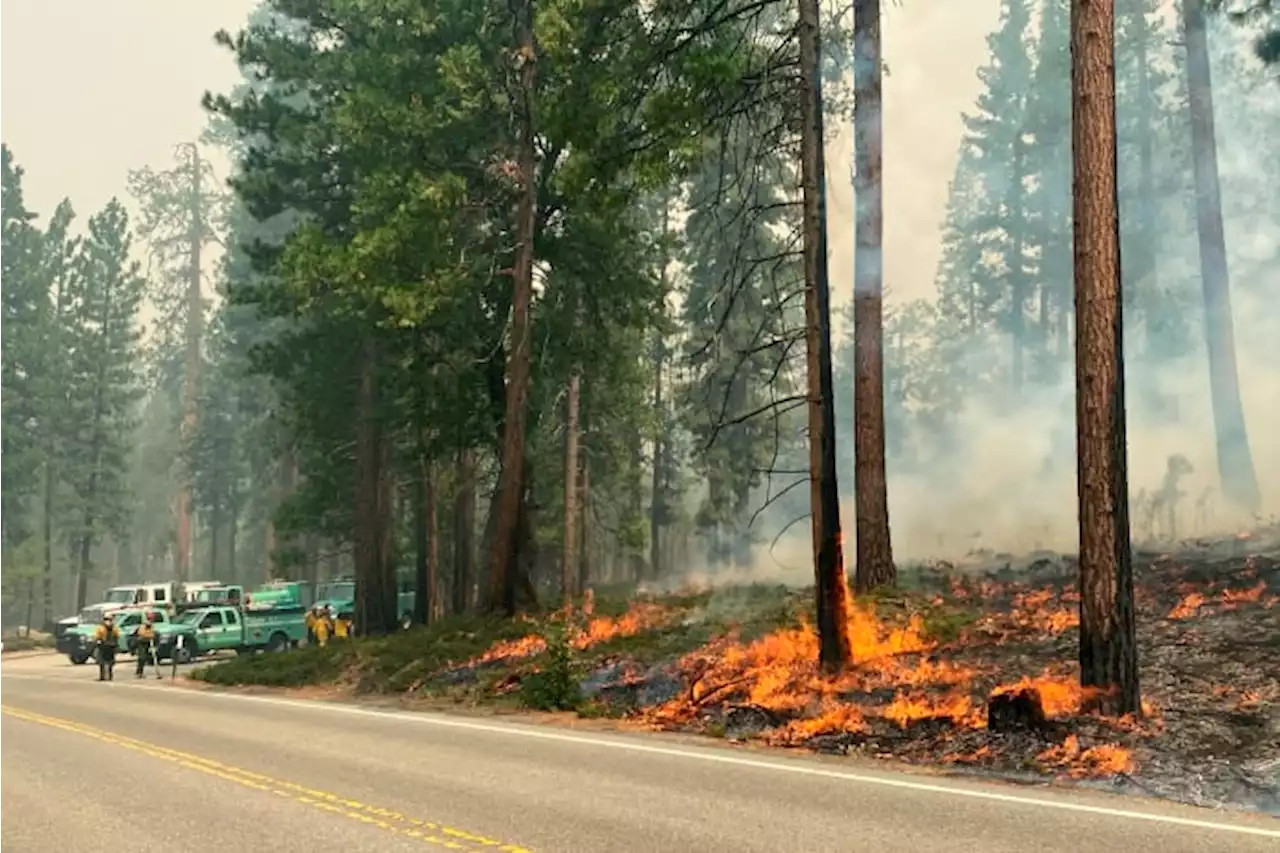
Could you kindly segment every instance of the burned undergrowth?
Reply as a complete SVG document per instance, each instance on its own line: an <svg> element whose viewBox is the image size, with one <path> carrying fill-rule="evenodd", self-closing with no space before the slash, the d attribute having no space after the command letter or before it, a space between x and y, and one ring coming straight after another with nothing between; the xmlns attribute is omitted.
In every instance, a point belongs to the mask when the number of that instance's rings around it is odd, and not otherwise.
<svg viewBox="0 0 1280 853"><path fill-rule="evenodd" d="M851 606L851 640L857 662L847 674L832 678L818 671L810 592L755 586L617 602L582 602L541 619L515 623L462 621L308 654L324 654L327 666L310 668L360 694L391 694L436 705L570 709L581 716L620 718L651 729L693 732L739 741L948 767L955 772L1066 778L1207 805L1231 805L1280 812L1280 534L1261 537L1193 544L1174 553L1137 553L1135 567L1144 715L1112 721L1090 712L1092 696L1079 688L1076 658L1078 611L1074 559L1045 553L1023 561L982 554L967 564L934 564L904 573L902 589L860 599ZM280 683L254 677L249 666L283 667L293 654L267 664L237 661L204 670L203 679L218 683Z"/></svg>

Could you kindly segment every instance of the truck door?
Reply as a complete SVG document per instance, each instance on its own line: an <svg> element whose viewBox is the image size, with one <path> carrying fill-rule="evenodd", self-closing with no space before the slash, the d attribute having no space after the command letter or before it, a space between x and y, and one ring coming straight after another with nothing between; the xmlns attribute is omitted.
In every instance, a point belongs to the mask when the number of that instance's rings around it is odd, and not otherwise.
<svg viewBox="0 0 1280 853"><path fill-rule="evenodd" d="M226 628L227 642L228 646L239 646L245 644L245 639L242 632L242 626L241 621L237 612L233 610L228 610L225 617L226 621Z"/></svg>
<svg viewBox="0 0 1280 853"><path fill-rule="evenodd" d="M211 611L202 618L197 630L198 642L201 650L221 649L225 647L224 635L225 625L222 611Z"/></svg>

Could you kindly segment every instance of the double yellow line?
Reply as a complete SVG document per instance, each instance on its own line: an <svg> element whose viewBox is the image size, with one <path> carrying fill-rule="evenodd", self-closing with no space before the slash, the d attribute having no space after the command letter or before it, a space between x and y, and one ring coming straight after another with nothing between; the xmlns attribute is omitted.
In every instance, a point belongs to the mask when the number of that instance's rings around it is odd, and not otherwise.
<svg viewBox="0 0 1280 853"><path fill-rule="evenodd" d="M1 704L0 712L13 718L78 734L128 749L249 788L282 797L318 810L350 819L390 833L456 851L497 851L501 853L532 853L525 848L505 843L443 824L422 820L310 787L274 778L196 755L145 742L75 722Z"/></svg>

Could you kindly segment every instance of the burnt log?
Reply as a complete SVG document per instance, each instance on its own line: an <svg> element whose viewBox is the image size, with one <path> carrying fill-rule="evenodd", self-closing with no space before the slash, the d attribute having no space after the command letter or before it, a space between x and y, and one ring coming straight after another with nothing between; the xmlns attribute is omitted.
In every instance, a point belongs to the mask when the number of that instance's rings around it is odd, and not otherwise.
<svg viewBox="0 0 1280 853"><path fill-rule="evenodd" d="M987 729L992 732L1047 731L1048 723L1039 692L1033 688L1024 688L1018 690L994 694L988 698Z"/></svg>

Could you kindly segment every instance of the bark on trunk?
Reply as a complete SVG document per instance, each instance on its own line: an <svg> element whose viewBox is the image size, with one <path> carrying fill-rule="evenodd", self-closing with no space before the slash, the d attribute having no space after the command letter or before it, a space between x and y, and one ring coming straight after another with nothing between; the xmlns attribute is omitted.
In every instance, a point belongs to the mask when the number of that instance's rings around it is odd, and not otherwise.
<svg viewBox="0 0 1280 853"><path fill-rule="evenodd" d="M183 389L183 417L181 431L183 446L193 439L197 427L203 317L203 305L201 284L202 252L205 228L201 182L201 159L198 145L193 143L191 147L191 225L187 290L186 294L187 310L185 338L186 352ZM180 484L176 500L177 518L177 538L175 572L178 582L190 579L192 549L191 498L191 474L186 465L180 463Z"/></svg>
<svg viewBox="0 0 1280 853"><path fill-rule="evenodd" d="M58 479L54 460L56 456L56 425L49 425L53 427L46 436L46 455L44 493L44 516L43 520L44 552L43 574L41 578L43 610L42 628L47 631L52 631L54 617L53 606L53 516L55 508L55 498ZM62 317L65 306L65 288L63 284L64 277L60 275L56 277L54 304L54 321L56 329L61 329Z"/></svg>
<svg viewBox="0 0 1280 853"><path fill-rule="evenodd" d="M523 186L517 214L518 249L512 272L512 313L511 352L508 364L502 459L498 488L498 511L490 558L490 569L488 610L514 614L516 609L515 581L518 553L518 533L524 463L525 418L531 354L530 314L536 221L536 134L534 108L535 64L533 0L521 0L518 12L517 54L519 65L519 99L518 110L520 125L519 166Z"/></svg>
<svg viewBox="0 0 1280 853"><path fill-rule="evenodd" d="M219 559L219 538L222 532L224 513L220 502L216 502L211 509L209 537L209 577L218 579L220 570Z"/></svg>
<svg viewBox="0 0 1280 853"><path fill-rule="evenodd" d="M847 623L848 589L843 562L835 452L834 407L831 357L825 191L824 123L822 114L820 17L818 0L799 0L799 34L802 89L802 173L804 228L805 308L806 313L812 515L820 662L827 671L840 671L852 661Z"/></svg>
<svg viewBox="0 0 1280 853"><path fill-rule="evenodd" d="M473 589L476 580L475 576L476 474L475 450L467 449L459 452L457 464L457 492L454 513L455 564L452 601L454 613L463 613L472 605Z"/></svg>
<svg viewBox="0 0 1280 853"><path fill-rule="evenodd" d="M265 561L263 577L263 581L270 581L273 577L273 568L275 560L277 542L274 522L269 514L265 523L264 534L264 551Z"/></svg>
<svg viewBox="0 0 1280 853"><path fill-rule="evenodd" d="M593 539L590 534L591 517L589 460L584 459L581 468L581 502L583 521L581 528L581 557L578 568L577 589L585 594L590 584L592 559L591 550Z"/></svg>
<svg viewBox="0 0 1280 853"><path fill-rule="evenodd" d="M296 492L298 480L298 460L296 446L291 443L286 446L278 472L277 495L275 505L277 511ZM288 533L283 537L278 537L275 563L276 574L281 577L296 578L296 571L289 564L297 558L298 543L295 535Z"/></svg>
<svg viewBox="0 0 1280 853"><path fill-rule="evenodd" d="M1136 240L1139 261L1134 264L1136 282L1140 282L1140 292L1148 295L1145 303L1147 348L1150 355L1157 336L1156 325L1151 322L1151 315L1158 301L1158 261L1160 231L1157 225L1157 203L1155 186L1153 137L1158 107L1151 85L1146 39L1140 38L1137 43L1135 66L1139 79L1139 93L1142 122L1140 126L1139 161L1138 219L1140 239ZM1144 21L1146 12L1136 3L1132 12Z"/></svg>
<svg viewBox="0 0 1280 853"><path fill-rule="evenodd" d="M51 455L45 466L43 534L44 563L41 581L43 608L41 628L47 632L53 628L53 528L52 519L54 508L54 497L56 478L54 471L54 465Z"/></svg>
<svg viewBox="0 0 1280 853"><path fill-rule="evenodd" d="M1122 303L1117 183L1113 4L1078 0L1071 7L1072 142L1074 186L1074 258L1076 343L1078 482L1080 533L1080 657L1082 685L1103 690L1102 709L1113 714L1140 713L1128 504L1122 334Z"/></svg>
<svg viewBox="0 0 1280 853"><path fill-rule="evenodd" d="M1253 515L1260 508L1260 493L1249 444L1238 380L1218 167L1210 69L1203 0L1183 0L1183 20L1187 49L1187 68L1199 246L1212 404L1215 424L1218 463L1224 499L1236 508Z"/></svg>
<svg viewBox="0 0 1280 853"><path fill-rule="evenodd" d="M430 624L439 616L442 609L439 593L439 543L437 485L433 463L428 460L423 452L419 458L419 470L415 485L414 517L416 566L415 579L414 622L423 625Z"/></svg>
<svg viewBox="0 0 1280 853"><path fill-rule="evenodd" d="M652 487L650 525L650 568L654 579L663 576L663 564L662 535L667 513L667 498L665 481L667 448L666 419L663 388L666 359L665 329L659 328L655 335L654 358L654 411L656 428L652 477ZM663 251L659 273L660 289L658 306L661 317L665 320L667 310L668 276L669 261L666 250L669 227L670 202L664 196L661 223L661 231Z"/></svg>
<svg viewBox="0 0 1280 853"><path fill-rule="evenodd" d="M427 574L425 591L420 587L416 597L426 596L426 625L436 621L443 615L443 603L441 599L440 570L440 542L438 512L438 482L434 463L428 462L425 474L425 501L427 550Z"/></svg>
<svg viewBox="0 0 1280 853"><path fill-rule="evenodd" d="M577 587L578 536L577 531L579 508L578 509L579 426L580 378L576 371L569 379L566 420L565 479L564 506L564 524L561 569L561 597L567 601L580 592Z"/></svg>
<svg viewBox="0 0 1280 853"><path fill-rule="evenodd" d="M378 394L376 374L377 356L376 344L371 334L366 333L361 359L357 413L355 521L356 622L359 630L366 636L390 633L398 627L394 584L390 582L385 552L384 520L389 504L383 469L385 448L378 419Z"/></svg>
<svg viewBox="0 0 1280 853"><path fill-rule="evenodd" d="M893 561L888 512L885 455L883 338L882 188L881 37L879 0L860 0L855 5L855 178L856 208L854 308L855 362L854 411L856 559L855 585L858 592L896 583L896 569Z"/></svg>

